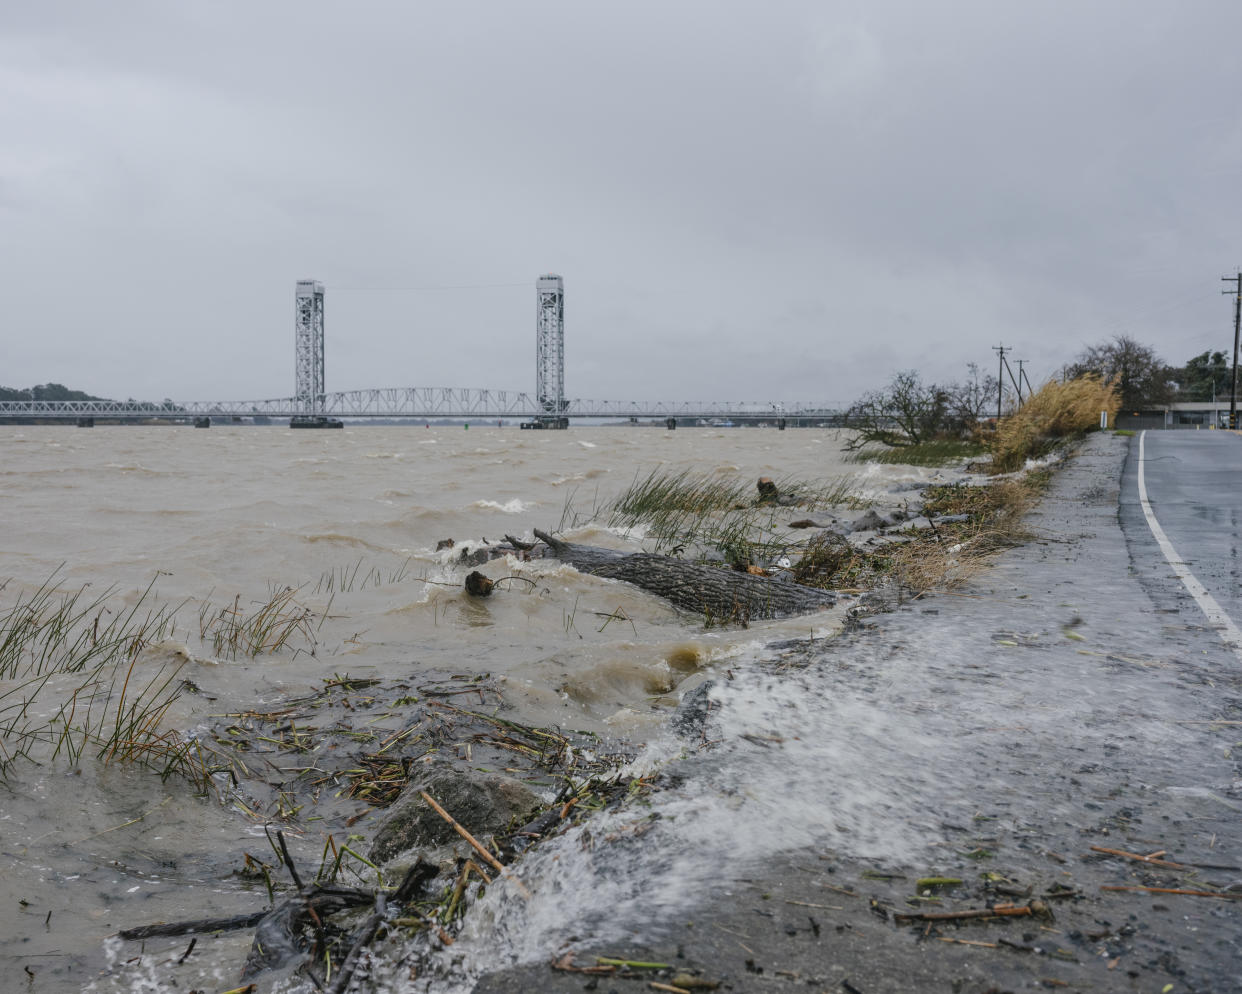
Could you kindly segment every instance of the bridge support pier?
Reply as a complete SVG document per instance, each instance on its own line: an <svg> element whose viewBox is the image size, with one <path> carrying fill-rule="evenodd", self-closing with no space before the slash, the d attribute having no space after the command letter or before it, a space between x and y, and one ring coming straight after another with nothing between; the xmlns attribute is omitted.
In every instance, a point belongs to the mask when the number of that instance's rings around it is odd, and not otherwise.
<svg viewBox="0 0 1242 994"><path fill-rule="evenodd" d="M564 429L568 427L568 418L564 416L568 404L564 397L564 293L563 280L559 275L547 274L539 277L537 282L536 387L536 401L542 413L538 418L538 427L546 429Z"/></svg>
<svg viewBox="0 0 1242 994"><path fill-rule="evenodd" d="M299 280L295 288L295 408L298 412L291 421L291 427L325 427L317 422L324 420L322 414L325 385L324 370L324 285L316 280Z"/></svg>

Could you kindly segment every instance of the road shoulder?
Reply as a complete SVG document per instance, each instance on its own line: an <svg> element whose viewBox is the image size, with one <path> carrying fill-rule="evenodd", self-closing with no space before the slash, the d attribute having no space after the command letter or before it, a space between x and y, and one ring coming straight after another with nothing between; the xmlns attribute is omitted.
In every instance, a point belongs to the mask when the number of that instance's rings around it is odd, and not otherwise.
<svg viewBox="0 0 1242 994"><path fill-rule="evenodd" d="M1242 885L1242 772L1232 754L1242 735L1242 684L1228 652L1198 620L1155 607L1133 573L1118 513L1127 438L1093 434L1060 470L1030 521L1035 539L1000 556L994 567L957 591L921 598L835 642L772 649L766 661L815 668L818 685L846 697L868 687L869 700L918 731L927 750L907 757L917 783L892 789L890 803L873 812L926 843L885 857L870 850L863 856L844 834L768 856L758 865L721 865L718 886L673 918L655 913L641 935L600 943L579 940L572 964L590 966L597 956L670 964L667 970L624 969L608 975L567 972L544 962L491 973L476 985L477 992L648 990L648 984L717 983L720 990L808 990L871 994L911 990L977 992L1042 988L1101 991L1217 991L1242 989L1242 909L1233 898ZM947 920L934 915L1007 906L1031 911ZM919 879L935 875L962 883L919 887ZM1174 867L1128 858L1157 852ZM876 777L882 781L892 770L877 759ZM679 774L693 775L694 759L679 764Z"/></svg>

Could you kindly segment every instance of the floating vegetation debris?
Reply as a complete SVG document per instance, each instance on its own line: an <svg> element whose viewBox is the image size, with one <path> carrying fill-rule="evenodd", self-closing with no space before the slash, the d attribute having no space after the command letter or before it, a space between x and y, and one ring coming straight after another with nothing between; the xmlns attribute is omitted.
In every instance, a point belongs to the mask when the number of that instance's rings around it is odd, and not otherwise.
<svg viewBox="0 0 1242 994"><path fill-rule="evenodd" d="M322 989L344 992L367 951L385 942L405 946L414 936L426 936L428 953L453 942L467 908L500 878L530 897L513 865L527 849L612 805L642 798L651 781L621 774L632 754L606 751L595 735L526 725L500 714L508 708L495 681L487 676L445 675L420 684L336 675L315 692L273 710L228 713L201 745L222 800L256 822L285 826L268 834L272 857L243 854L242 875L264 880L270 904L266 910L233 917L147 925L121 931L124 941L253 927L256 935L242 975L247 979L294 963ZM404 797L418 796L472 848L449 867L419 850L411 866L398 860L389 864L401 878L395 884L360 844L366 835L356 824ZM519 781L546 787L545 800L498 832L482 835L463 824L450 801L430 795L421 777L432 761L468 783L481 770L500 770ZM328 834L313 883L306 885L291 855L283 832L302 830L311 821L343 826L345 833ZM294 889L275 880L283 866ZM449 698L478 698L470 708ZM623 969L645 966L617 961Z"/></svg>

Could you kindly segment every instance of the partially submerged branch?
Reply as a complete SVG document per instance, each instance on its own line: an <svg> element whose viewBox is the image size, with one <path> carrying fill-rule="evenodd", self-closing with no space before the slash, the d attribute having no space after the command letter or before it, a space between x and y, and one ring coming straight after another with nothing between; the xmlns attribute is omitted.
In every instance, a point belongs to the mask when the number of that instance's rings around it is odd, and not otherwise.
<svg viewBox="0 0 1242 994"><path fill-rule="evenodd" d="M744 623L805 613L834 606L839 596L832 591L804 587L794 583L648 553L627 554L611 550L565 542L537 529L534 534L547 544L553 556L591 575L626 581L668 600L677 607L719 621Z"/></svg>

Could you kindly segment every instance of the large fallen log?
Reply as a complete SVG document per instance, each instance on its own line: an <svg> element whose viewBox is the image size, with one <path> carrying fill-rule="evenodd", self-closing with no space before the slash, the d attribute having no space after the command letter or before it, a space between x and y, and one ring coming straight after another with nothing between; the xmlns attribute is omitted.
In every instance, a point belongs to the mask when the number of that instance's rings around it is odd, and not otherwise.
<svg viewBox="0 0 1242 994"><path fill-rule="evenodd" d="M668 600L681 609L703 616L714 623L742 623L801 614L833 606L837 601L836 592L806 587L787 580L769 578L648 553L628 553L565 542L535 528L534 534L547 544L552 557L568 563L584 573L628 582Z"/></svg>

